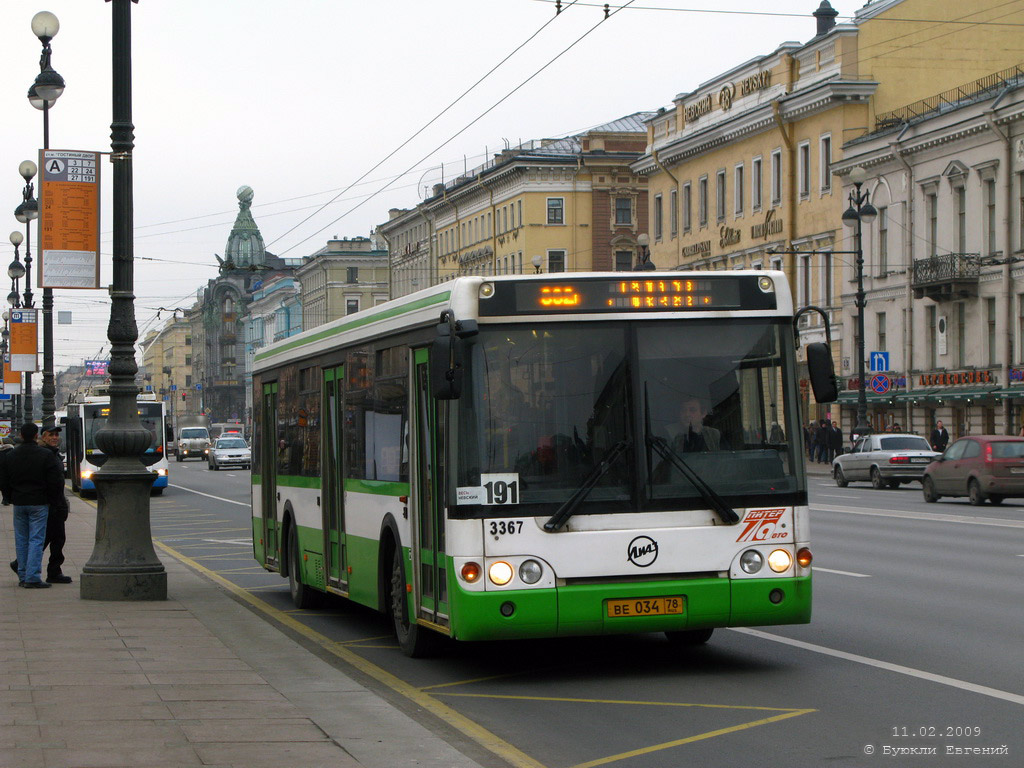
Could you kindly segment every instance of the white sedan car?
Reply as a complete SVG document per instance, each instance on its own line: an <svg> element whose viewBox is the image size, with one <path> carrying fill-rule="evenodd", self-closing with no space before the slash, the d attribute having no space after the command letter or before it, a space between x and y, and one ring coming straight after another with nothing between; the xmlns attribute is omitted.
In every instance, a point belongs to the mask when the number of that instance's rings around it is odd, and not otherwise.
<svg viewBox="0 0 1024 768"><path fill-rule="evenodd" d="M851 481L870 481L874 489L895 488L901 484L921 479L927 466L942 454L933 451L927 440L919 435L899 433L866 435L858 439L851 452L836 457L832 465L834 478L838 487L846 487Z"/></svg>
<svg viewBox="0 0 1024 768"><path fill-rule="evenodd" d="M208 469L217 471L223 467L238 467L251 468L251 451L244 439L236 437L217 439L209 451L208 458Z"/></svg>

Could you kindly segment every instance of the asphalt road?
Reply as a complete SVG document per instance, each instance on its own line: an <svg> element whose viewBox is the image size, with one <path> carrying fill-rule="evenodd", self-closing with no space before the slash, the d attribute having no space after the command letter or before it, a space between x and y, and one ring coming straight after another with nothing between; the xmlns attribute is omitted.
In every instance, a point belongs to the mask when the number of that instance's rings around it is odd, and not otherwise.
<svg viewBox="0 0 1024 768"><path fill-rule="evenodd" d="M809 626L717 631L707 646L680 655L659 635L505 643L453 644L432 660L410 660L396 648L388 622L373 612L340 600L318 612L292 610L285 580L262 570L251 557L248 471L208 472L204 463L171 463L171 487L151 504L154 536L163 554L180 556L361 678L487 766L667 768L686 766L874 765L1011 766L1024 761L1024 663L1024 505L972 507L953 499L925 505L918 484L878 492L861 483L839 490L825 475L811 477L812 528L815 574L814 619ZM1007 754L955 754L957 748L1003 749ZM897 750L933 750L934 754L893 753Z"/></svg>

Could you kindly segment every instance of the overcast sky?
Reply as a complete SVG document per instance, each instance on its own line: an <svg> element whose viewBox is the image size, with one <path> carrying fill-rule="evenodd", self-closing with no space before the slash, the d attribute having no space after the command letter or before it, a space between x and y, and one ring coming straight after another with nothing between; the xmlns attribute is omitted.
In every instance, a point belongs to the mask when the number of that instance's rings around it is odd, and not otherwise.
<svg viewBox="0 0 1024 768"><path fill-rule="evenodd" d="M236 189L247 184L255 190L253 213L270 251L289 258L311 254L332 237L366 236L391 207L413 207L431 184L473 167L510 142L568 135L633 112L670 105L675 95L789 40L806 41L815 35L814 0L641 0L604 20L603 4L565 1L557 18L552 0L143 0L133 7L135 290L140 337L157 322L157 308L191 305L197 289L213 276L237 210ZM53 41L53 67L66 79L66 91L51 111L51 148L109 152L111 112L111 11L104 0L1 0L0 11L0 179L6 178L10 229L19 228L12 211L21 200L20 160L35 158L42 141L42 116L25 98L37 72L41 45L31 32L30 20L39 9L56 13L62 27ZM56 370L108 351L105 332L109 309L105 291L55 291L55 309L73 311L74 325L55 325ZM104 163L102 286L111 282L111 178L109 163ZM520 46L524 46L457 104L399 149L434 117ZM832 0L842 23L863 4L860 0ZM9 264L14 251L0 228L0 259Z"/></svg>

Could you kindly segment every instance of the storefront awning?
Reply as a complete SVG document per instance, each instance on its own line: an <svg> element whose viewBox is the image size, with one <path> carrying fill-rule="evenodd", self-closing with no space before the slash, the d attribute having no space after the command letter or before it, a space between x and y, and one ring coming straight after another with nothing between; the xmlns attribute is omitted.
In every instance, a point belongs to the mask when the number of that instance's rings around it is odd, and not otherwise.
<svg viewBox="0 0 1024 768"><path fill-rule="evenodd" d="M999 389L997 389L990 394L993 396L1002 399L1013 399L1017 398L1024 399L1024 385L1020 386L1015 386Z"/></svg>
<svg viewBox="0 0 1024 768"><path fill-rule="evenodd" d="M938 390L931 388L924 388L907 391L901 391L892 397L896 402L900 402L904 403L908 401L928 400Z"/></svg>
<svg viewBox="0 0 1024 768"><path fill-rule="evenodd" d="M865 393L867 403L879 403L888 402L894 398L894 393L879 394L869 390ZM858 400L858 392L855 390L847 390L839 393L837 402L844 405L856 404Z"/></svg>
<svg viewBox="0 0 1024 768"><path fill-rule="evenodd" d="M970 386L968 387L959 387L941 388L934 391L930 399L952 400L957 401L981 399L991 396L998 388L995 386Z"/></svg>

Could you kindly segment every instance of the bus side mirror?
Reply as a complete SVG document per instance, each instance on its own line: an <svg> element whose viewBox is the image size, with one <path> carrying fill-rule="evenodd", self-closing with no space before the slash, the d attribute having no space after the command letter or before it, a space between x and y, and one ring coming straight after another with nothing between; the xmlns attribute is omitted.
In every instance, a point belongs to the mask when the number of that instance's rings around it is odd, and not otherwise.
<svg viewBox="0 0 1024 768"><path fill-rule="evenodd" d="M829 345L823 342L809 343L806 348L808 369L811 386L817 403L826 403L835 402L838 397L838 389L831 352Z"/></svg>
<svg viewBox="0 0 1024 768"><path fill-rule="evenodd" d="M460 398L462 385L465 339L478 334L478 327L475 320L453 321L450 312L446 311L441 316L441 321L436 327L437 335L432 343L430 355L430 367L431 389L433 397L438 400L452 400Z"/></svg>

